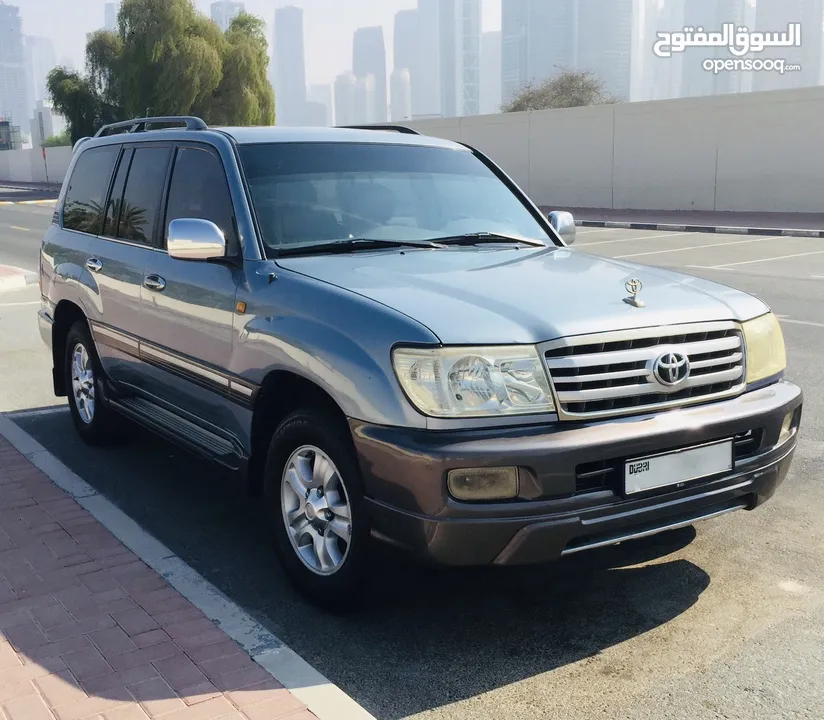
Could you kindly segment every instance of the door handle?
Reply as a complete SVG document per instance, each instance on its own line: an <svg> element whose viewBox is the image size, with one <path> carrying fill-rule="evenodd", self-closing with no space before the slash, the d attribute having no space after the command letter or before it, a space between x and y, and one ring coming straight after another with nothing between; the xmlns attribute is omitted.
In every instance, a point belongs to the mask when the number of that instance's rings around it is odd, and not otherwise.
<svg viewBox="0 0 824 720"><path fill-rule="evenodd" d="M166 281L158 275L153 274L145 277L143 283L146 288L153 291L160 292L166 288Z"/></svg>
<svg viewBox="0 0 824 720"><path fill-rule="evenodd" d="M93 257L87 258L86 265L87 269L91 271L96 273L101 271L103 267L102 262L98 259Z"/></svg>

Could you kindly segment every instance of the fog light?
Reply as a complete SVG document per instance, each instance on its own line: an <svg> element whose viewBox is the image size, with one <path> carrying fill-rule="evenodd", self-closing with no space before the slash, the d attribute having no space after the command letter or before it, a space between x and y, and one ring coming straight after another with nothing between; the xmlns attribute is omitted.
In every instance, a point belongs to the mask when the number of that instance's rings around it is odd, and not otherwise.
<svg viewBox="0 0 824 720"><path fill-rule="evenodd" d="M793 430L793 423L794 411L786 415L783 421L780 432L779 437L779 443L784 442L792 434Z"/></svg>
<svg viewBox="0 0 824 720"><path fill-rule="evenodd" d="M447 481L449 492L454 498L464 501L483 501L511 499L517 497L519 491L517 467L504 467L502 468L477 468L453 470L449 471Z"/></svg>

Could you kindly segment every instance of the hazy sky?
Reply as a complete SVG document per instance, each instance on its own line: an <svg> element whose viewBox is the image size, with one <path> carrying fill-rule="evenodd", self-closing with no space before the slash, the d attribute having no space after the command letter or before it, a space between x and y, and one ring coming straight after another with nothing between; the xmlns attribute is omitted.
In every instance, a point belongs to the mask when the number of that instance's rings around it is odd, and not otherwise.
<svg viewBox="0 0 824 720"><path fill-rule="evenodd" d="M246 10L261 17L270 25L267 35L271 42L271 27L276 7L289 4L301 6L305 11L305 34L308 83L331 83L337 74L351 67L353 33L359 26L383 24L391 70L393 16L398 10L417 6L416 0L245 0ZM4 0L8 4L15 4L20 7L24 34L48 36L53 40L59 61L68 55L80 69L84 62L85 34L103 26L104 0ZM484 0L484 30L500 30L500 0ZM195 0L196 7L207 14L211 0Z"/></svg>

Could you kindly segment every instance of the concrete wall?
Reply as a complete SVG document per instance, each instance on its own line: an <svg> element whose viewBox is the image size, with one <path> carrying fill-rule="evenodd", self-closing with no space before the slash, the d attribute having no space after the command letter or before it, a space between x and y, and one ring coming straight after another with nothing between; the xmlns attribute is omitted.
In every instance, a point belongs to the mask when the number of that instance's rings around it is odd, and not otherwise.
<svg viewBox="0 0 824 720"><path fill-rule="evenodd" d="M41 149L37 149L0 152L0 182L7 181L41 183L46 182L46 171ZM46 160L48 164L48 178L51 184L56 186L62 183L72 157L72 147L67 147L46 148Z"/></svg>
<svg viewBox="0 0 824 720"><path fill-rule="evenodd" d="M495 160L538 204L554 207L675 210L703 210L772 212L821 212L824 195L824 145L821 128L824 115L824 87L661 101L453 119L413 121L408 124L425 133L472 144Z"/></svg>

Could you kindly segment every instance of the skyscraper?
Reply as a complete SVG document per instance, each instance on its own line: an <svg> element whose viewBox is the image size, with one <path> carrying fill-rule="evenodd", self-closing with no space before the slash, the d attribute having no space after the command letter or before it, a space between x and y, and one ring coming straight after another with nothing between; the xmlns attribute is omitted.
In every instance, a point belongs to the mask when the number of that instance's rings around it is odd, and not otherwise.
<svg viewBox="0 0 824 720"><path fill-rule="evenodd" d="M416 9L401 10L395 15L393 44L394 48L393 71L408 70L411 96L410 100L414 113L414 87L426 82L426 78L419 70L421 56L419 48L419 25L418 20L419 14ZM390 103L392 107L392 116L395 117L395 106L394 90L390 79Z"/></svg>
<svg viewBox="0 0 824 720"><path fill-rule="evenodd" d="M320 125L329 126L333 124L333 93L332 86L328 84L316 84L309 86L307 93L307 103L312 103L321 106L325 109L324 120ZM319 124L316 122L311 124Z"/></svg>
<svg viewBox="0 0 824 720"><path fill-rule="evenodd" d="M274 82L276 102L276 122L281 125L294 126L302 125L304 121L303 113L306 100L306 80L304 44L303 9L292 6L276 9L273 45Z"/></svg>
<svg viewBox="0 0 824 720"><path fill-rule="evenodd" d="M387 84L386 53L382 26L376 26L356 29L353 40L353 71L359 81L371 75L374 83L374 109L372 113L375 122L385 122L387 117Z"/></svg>
<svg viewBox="0 0 824 720"><path fill-rule="evenodd" d="M526 83L539 82L551 77L564 68L572 68L575 63L576 35L577 29L575 0L507 0L501 5L502 42L502 63L501 76L503 103L509 103Z"/></svg>
<svg viewBox="0 0 824 720"><path fill-rule="evenodd" d="M441 113L446 117L466 115L476 115L480 113L481 7L481 0L441 0L440 9Z"/></svg>
<svg viewBox="0 0 824 720"><path fill-rule="evenodd" d="M417 117L428 117L441 115L441 84L440 5L440 0L418 0L417 65L412 81L412 98L413 114ZM415 76L422 78L421 82L415 82Z"/></svg>
<svg viewBox="0 0 824 720"><path fill-rule="evenodd" d="M230 0L217 0L211 4L211 19L225 32L228 28L235 17L246 9L243 2L237 2Z"/></svg>
<svg viewBox="0 0 824 720"><path fill-rule="evenodd" d="M104 29L108 31L116 31L117 27L117 18L119 7L117 2L106 2L104 6Z"/></svg>
<svg viewBox="0 0 824 720"><path fill-rule="evenodd" d="M0 3L0 116L11 119L14 125L27 126L29 118L29 95L26 74L26 63L21 20L18 7Z"/></svg>
<svg viewBox="0 0 824 720"><path fill-rule="evenodd" d="M610 0L609 4L598 0L578 0L577 69L590 71L603 81L605 91L623 102L629 100L631 81L631 61L633 18L633 0Z"/></svg>
<svg viewBox="0 0 824 720"><path fill-rule="evenodd" d="M484 32L482 36L481 63L481 114L492 114L500 112L502 102L501 35L500 31Z"/></svg>
<svg viewBox="0 0 824 720"><path fill-rule="evenodd" d="M357 124L355 105L356 85L357 81L353 73L347 72L336 77L334 85L335 124L339 126L344 126Z"/></svg>
<svg viewBox="0 0 824 720"><path fill-rule="evenodd" d="M392 121L403 121L412 119L412 97L410 73L408 69L404 68L396 68L392 73L390 82L391 96L390 105Z"/></svg>
<svg viewBox="0 0 824 720"><path fill-rule="evenodd" d="M371 124L377 122L384 122L386 118L385 114L380 120L374 116L378 106L376 98L377 93L376 88L375 76L370 73L364 76L356 79L354 90L354 124L360 125Z"/></svg>
<svg viewBox="0 0 824 720"><path fill-rule="evenodd" d="M671 58L659 58L649 50L657 39L657 32L671 32L671 28L681 29L685 26L684 17L684 0L677 2L662 0L654 0L646 7L643 45L640 47L644 53L640 88L637 100L656 100L680 97L683 75L684 53L673 53Z"/></svg>
<svg viewBox="0 0 824 720"><path fill-rule="evenodd" d="M683 66L680 93L683 97L703 96L741 92L744 71L726 72L716 74L703 70L703 61L709 59L732 59L733 57L725 47L716 48L694 47L682 52L682 62ZM734 23L736 27L745 25L746 0L684 0L683 25L696 28L701 27L707 32L720 32L725 23ZM673 58L664 58L667 62Z"/></svg>
<svg viewBox="0 0 824 720"><path fill-rule="evenodd" d="M57 65L55 51L51 39L42 37L27 36L24 38L25 44L26 67L28 86L27 93L30 102L45 101L49 99L46 87L47 74Z"/></svg>
<svg viewBox="0 0 824 720"><path fill-rule="evenodd" d="M822 25L824 21L824 0L758 0L756 5L755 24L755 31L772 33L787 32L789 23L800 23L802 28L802 43L800 47L768 48L754 56L760 59L785 59L787 64L799 64L802 70L782 73L771 71L754 72L753 89L757 91L795 88L821 84L822 58Z"/></svg>

